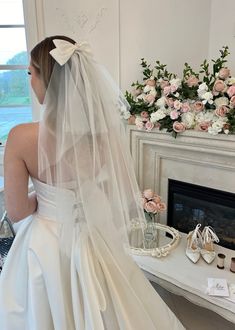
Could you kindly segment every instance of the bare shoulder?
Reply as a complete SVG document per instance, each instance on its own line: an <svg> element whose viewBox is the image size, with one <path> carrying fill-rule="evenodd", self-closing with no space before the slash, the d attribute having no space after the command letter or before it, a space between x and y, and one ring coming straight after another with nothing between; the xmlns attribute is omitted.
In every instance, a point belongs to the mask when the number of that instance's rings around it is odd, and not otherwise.
<svg viewBox="0 0 235 330"><path fill-rule="evenodd" d="M37 143L38 131L38 122L34 122L36 123L30 123L20 124L12 128L9 133L7 141L6 149L10 149L13 148L19 152L21 152L22 148L26 151L27 149L35 143Z"/></svg>

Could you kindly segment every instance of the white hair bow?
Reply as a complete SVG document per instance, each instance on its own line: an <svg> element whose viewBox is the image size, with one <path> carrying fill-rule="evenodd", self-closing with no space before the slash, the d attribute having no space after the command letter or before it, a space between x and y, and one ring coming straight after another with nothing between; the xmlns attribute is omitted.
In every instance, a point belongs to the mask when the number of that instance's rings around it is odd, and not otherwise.
<svg viewBox="0 0 235 330"><path fill-rule="evenodd" d="M76 51L80 53L87 54L85 55L91 56L92 54L89 44L86 42L82 42L78 45L77 43L73 44L65 40L59 39L54 39L53 42L55 44L56 48L52 49L50 52L51 55L61 66L65 64L71 57Z"/></svg>

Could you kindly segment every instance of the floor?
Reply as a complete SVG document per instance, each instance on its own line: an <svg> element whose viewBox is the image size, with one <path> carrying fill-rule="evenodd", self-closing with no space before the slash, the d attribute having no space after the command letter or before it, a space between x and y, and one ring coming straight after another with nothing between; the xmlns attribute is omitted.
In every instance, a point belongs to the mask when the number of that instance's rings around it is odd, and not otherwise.
<svg viewBox="0 0 235 330"><path fill-rule="evenodd" d="M231 323L217 314L211 311L201 307L195 305L183 297L172 294L155 283L151 283L159 294L171 309L181 321L187 330L235 330L235 324Z"/></svg>

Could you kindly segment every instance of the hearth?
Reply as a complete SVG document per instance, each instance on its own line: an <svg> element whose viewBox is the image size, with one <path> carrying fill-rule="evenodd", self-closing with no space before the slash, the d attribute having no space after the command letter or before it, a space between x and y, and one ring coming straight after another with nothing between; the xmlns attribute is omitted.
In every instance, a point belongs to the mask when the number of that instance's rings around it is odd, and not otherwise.
<svg viewBox="0 0 235 330"><path fill-rule="evenodd" d="M212 226L220 240L219 245L235 250L235 194L228 192L192 184L171 179L168 179L168 205L167 224L177 229L182 232L187 233L191 230L194 229L197 223L202 223L202 228L207 225Z"/></svg>

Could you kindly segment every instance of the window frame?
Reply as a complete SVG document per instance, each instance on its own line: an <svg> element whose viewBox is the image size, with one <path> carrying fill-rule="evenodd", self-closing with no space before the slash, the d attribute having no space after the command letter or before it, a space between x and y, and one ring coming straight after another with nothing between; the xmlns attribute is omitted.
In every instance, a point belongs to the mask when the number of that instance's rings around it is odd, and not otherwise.
<svg viewBox="0 0 235 330"><path fill-rule="evenodd" d="M23 11L24 19L24 24L2 24L1 27L5 26L18 27L24 27L25 31L26 39L26 48L27 52L35 46L39 41L43 39L45 35L44 32L44 15L43 0L22 0ZM35 97L31 90L31 97L32 117L33 121L39 120L40 115L40 107ZM9 69L10 66L12 70L27 69L28 65L0 65L0 70ZM3 174L3 170L4 150L5 149L4 145L0 145L0 176L4 175Z"/></svg>

